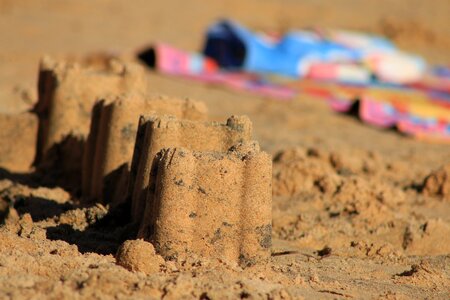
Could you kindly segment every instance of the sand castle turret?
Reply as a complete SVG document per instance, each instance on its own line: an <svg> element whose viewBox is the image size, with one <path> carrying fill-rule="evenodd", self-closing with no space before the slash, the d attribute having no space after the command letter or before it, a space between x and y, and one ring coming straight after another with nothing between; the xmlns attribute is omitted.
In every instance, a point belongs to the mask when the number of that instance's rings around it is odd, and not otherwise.
<svg viewBox="0 0 450 300"><path fill-rule="evenodd" d="M38 102L35 109L39 117L39 129L36 160L36 164L48 166L55 165L66 174L78 174L72 176L79 177L80 169L80 163L85 140L89 132L91 113L94 103L99 99L111 95L119 95L131 91L135 93L146 93L148 87L144 74L144 70L137 65L131 64L125 64L115 60L111 61L106 67L87 67L74 63L56 62L49 58L45 58L41 61L38 82Z"/></svg>
<svg viewBox="0 0 450 300"><path fill-rule="evenodd" d="M237 143L250 140L252 133L252 125L249 119L245 116L232 116L225 123L213 122L198 122L187 120L182 120L169 116L165 116L155 117L152 116L148 117L141 117L136 143L131 170L132 206L131 212L133 221L138 222L141 220L148 194L154 193L155 176L154 167L154 160L158 152L164 148L179 147L184 147L191 150L202 151L212 151L225 152L231 147Z"/></svg>
<svg viewBox="0 0 450 300"><path fill-rule="evenodd" d="M114 204L122 203L127 195L129 176L139 117L143 112L148 115L171 114L182 119L199 120L206 120L206 107L203 103L187 99L179 99L164 97L144 97L140 95L128 95L116 97L110 97L97 103L93 109L90 132L87 141L83 159L82 182L82 192L84 197Z"/></svg>
<svg viewBox="0 0 450 300"><path fill-rule="evenodd" d="M161 151L157 166L156 190L153 201L148 201L140 231L141 236L150 240L161 255L169 259L193 253L206 257L218 257L239 263L245 267L269 258L271 243L272 195L271 183L272 177L272 164L270 155L260 151L257 142L239 144L226 152L193 151L183 148L173 148Z"/></svg>

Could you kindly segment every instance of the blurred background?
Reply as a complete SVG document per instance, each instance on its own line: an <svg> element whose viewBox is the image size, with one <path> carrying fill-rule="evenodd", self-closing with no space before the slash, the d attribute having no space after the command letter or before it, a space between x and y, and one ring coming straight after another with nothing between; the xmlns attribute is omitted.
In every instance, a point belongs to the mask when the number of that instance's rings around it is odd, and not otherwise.
<svg viewBox="0 0 450 300"><path fill-rule="evenodd" d="M189 50L200 50L207 26L221 17L228 17L236 20L255 30L283 30L312 26L353 29L380 34L392 39L400 48L423 55L430 61L436 63L449 63L450 35L449 17L450 5L448 0L423 1L419 0L368 0L364 1L352 0L327 1L323 0L267 0L263 1L251 0L204 1L198 0L187 1L179 0L154 1L138 0L128 1L106 0L79 1L73 0L62 1L54 0L0 0L0 96L5 93L11 81L20 86L29 86L35 80L37 60L45 53L53 55L99 51L129 51L147 43L155 41L164 41L178 47Z"/></svg>
<svg viewBox="0 0 450 300"><path fill-rule="evenodd" d="M341 28L379 34L391 39L401 49L421 55L430 63L449 64L450 32L449 20L450 2L446 0L423 1L419 0L369 0L365 1L351 0L326 1L322 0L247 0L210 1L196 0L189 1L179 0L151 1L143 0L124 1L112 0L68 1L50 0L0 0L0 111L12 113L30 109L37 100L36 85L39 59L44 55L62 57L96 52L125 53L131 54L141 47L153 42L162 41L184 50L201 51L207 27L219 18L227 17L235 20L254 30L272 30L283 32L291 29L307 27ZM213 118L222 119L232 113L245 113L251 117L256 126L256 134L266 149L273 151L281 144L288 145L324 143L328 149L341 145L372 150L374 141L381 141L376 149L391 155L393 149L403 157L410 157L424 146L438 151L445 150L439 146L420 144L389 131L381 131L362 125L358 121L335 114L324 108L324 104L308 100L286 104L216 89L150 74L150 84L154 86L155 92L182 97L191 97L207 102ZM282 135L273 135L276 130L283 131Z"/></svg>

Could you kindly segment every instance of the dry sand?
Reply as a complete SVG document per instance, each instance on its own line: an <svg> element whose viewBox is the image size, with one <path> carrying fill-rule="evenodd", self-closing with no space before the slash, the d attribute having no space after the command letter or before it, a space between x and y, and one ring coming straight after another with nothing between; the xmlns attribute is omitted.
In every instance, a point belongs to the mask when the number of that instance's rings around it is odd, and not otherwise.
<svg viewBox="0 0 450 300"><path fill-rule="evenodd" d="M147 72L145 78L152 93L204 101L213 120L222 121L232 115L248 115L253 123L253 138L259 142L261 149L273 156L272 254L269 260L244 269L233 261L213 259L191 255L177 261L163 260L149 243L142 240L120 244L135 237L137 229L128 223L121 207L113 209L103 205L83 206L76 190L71 193L54 185L58 178L23 167L33 162L37 133L36 119L14 116L32 108L37 100L37 76L39 59L45 54L62 57L83 55L90 52L126 53L150 41L165 41L186 49L198 49L205 27L219 16L234 17L256 29L282 29L298 26L337 26L386 34L406 49L420 53L433 62L448 63L450 42L450 5L447 0L425 1L245 1L227 1L210 3L205 1L72 1L43 0L29 1L0 0L0 111L3 115L0 124L0 222L0 299L58 299L99 298L103 299L194 298L204 299L241 298L297 299L302 298L342 299L346 298L431 299L450 299L450 146L416 141L394 132L372 128L351 117L331 113L323 102L302 97L288 103L271 100ZM20 125L10 125L19 117Z"/></svg>

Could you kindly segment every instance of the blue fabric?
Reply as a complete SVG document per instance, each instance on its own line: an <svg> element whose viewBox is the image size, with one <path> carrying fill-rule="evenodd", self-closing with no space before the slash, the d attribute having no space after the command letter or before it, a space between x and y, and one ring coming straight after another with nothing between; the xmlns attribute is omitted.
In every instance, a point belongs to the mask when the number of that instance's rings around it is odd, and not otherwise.
<svg viewBox="0 0 450 300"><path fill-rule="evenodd" d="M347 45L325 38L314 31L299 30L289 32L276 42L271 42L249 30L237 23L229 20L221 20L208 28L204 50L205 55L214 59L222 68L232 70L240 70L259 73L272 73L294 77L302 77L312 62L353 62L360 63L369 54L376 52L397 52L395 46L388 40L381 37L351 32L341 32L347 37L354 38L357 42L352 45ZM412 57L413 63L419 64L419 60Z"/></svg>
<svg viewBox="0 0 450 300"><path fill-rule="evenodd" d="M353 61L361 56L361 52L330 41L325 41L310 32L302 31L296 31L288 33L277 43L273 44L256 35L252 32L235 22L227 20L223 20L214 24L209 28L204 49L204 54L216 60L222 68L231 69L238 69L251 72L264 73L275 73L288 76L297 77L301 75L301 71L300 64L306 63L310 60L319 61L331 61L337 58L347 61Z"/></svg>

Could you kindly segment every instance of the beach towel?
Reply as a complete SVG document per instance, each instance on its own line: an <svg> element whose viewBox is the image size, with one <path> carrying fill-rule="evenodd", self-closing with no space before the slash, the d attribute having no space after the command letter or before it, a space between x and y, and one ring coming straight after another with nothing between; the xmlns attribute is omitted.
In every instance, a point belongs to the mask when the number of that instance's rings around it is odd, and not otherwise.
<svg viewBox="0 0 450 300"><path fill-rule="evenodd" d="M381 128L394 128L407 135L422 139L450 142L450 70L449 66L429 67L420 57L400 51L387 39L367 34L341 30L294 30L282 36L252 32L234 21L222 20L209 27L206 33L203 53L188 52L164 43L156 43L139 51L138 58L156 71L166 75L179 77L281 100L289 100L298 95L325 100L333 111L356 115L365 123Z"/></svg>

